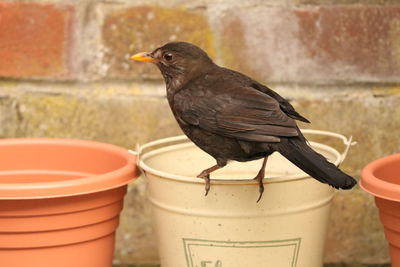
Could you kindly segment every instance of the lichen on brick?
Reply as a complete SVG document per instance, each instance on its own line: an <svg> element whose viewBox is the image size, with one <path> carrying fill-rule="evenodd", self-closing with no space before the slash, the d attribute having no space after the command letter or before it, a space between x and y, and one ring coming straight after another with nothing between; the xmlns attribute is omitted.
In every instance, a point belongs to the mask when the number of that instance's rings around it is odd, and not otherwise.
<svg viewBox="0 0 400 267"><path fill-rule="evenodd" d="M150 51L163 44L172 41L187 41L198 45L205 49L212 56L216 55L213 44L213 35L206 16L203 11L189 11L183 8L167 8L156 6L140 6L134 7L118 9L106 14L102 30L102 43L105 48L104 51L103 63L109 64L105 75L114 78L131 78L135 77L148 78L161 78L158 70L149 64L142 64L130 61L129 56L135 53L145 51Z"/></svg>

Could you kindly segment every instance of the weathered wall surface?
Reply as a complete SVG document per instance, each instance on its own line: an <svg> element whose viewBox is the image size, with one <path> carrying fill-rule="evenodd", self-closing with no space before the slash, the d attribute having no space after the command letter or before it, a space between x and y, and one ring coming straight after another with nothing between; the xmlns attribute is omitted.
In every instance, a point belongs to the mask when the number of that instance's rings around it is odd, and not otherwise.
<svg viewBox="0 0 400 267"><path fill-rule="evenodd" d="M140 143L180 133L166 102L163 83L157 69L153 66L129 61L129 55L137 52L151 50L165 42L177 40L193 42L204 48L218 63L250 75L269 85L291 101L298 111L311 120L310 128L334 131L353 136L359 144L352 148L343 168L357 178L363 166L374 159L400 151L400 1L394 0L289 0L283 1L171 0L167 1L153 0L78 1L38 0L34 1L0 1L0 137L61 137L91 139L133 148ZM385 241L372 198L357 188L349 192L336 192L326 250L326 262L388 263ZM128 263L156 262L157 258L149 208L144 195L144 181L140 179L130 186L118 234L115 262Z"/></svg>

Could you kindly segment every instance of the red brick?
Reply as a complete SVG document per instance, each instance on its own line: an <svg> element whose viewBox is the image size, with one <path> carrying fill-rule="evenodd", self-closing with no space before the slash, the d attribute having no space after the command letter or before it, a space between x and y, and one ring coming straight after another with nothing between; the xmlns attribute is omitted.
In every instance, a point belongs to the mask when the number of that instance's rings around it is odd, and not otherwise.
<svg viewBox="0 0 400 267"><path fill-rule="evenodd" d="M222 57L225 64L265 80L274 81L316 82L333 82L337 81L350 82L356 81L369 82L400 82L400 6L325 6L323 7L307 7L294 9L270 7L256 7L231 11L222 16Z"/></svg>
<svg viewBox="0 0 400 267"><path fill-rule="evenodd" d="M0 3L0 76L13 77L69 77L71 64L69 60L72 44L72 23L73 9L71 6L46 4L26 3Z"/></svg>
<svg viewBox="0 0 400 267"><path fill-rule="evenodd" d="M141 78L145 77L150 78L161 78L159 71L152 65L129 61L129 56L135 53L143 51L150 51L161 45L170 41L186 41L194 43L204 48L212 57L215 53L214 51L213 36L207 18L202 10L192 11L182 8L167 8L155 6L138 6L134 7L121 8L107 13L103 24L102 35L102 41L104 48L104 56L102 64L107 67L106 72L102 74L111 78Z"/></svg>

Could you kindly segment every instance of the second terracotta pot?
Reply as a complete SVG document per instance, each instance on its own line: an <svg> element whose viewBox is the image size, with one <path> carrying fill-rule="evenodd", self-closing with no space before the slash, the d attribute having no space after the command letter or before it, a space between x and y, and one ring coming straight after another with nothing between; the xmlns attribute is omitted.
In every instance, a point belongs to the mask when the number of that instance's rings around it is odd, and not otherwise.
<svg viewBox="0 0 400 267"><path fill-rule="evenodd" d="M362 177L360 185L365 191L375 196L376 207L378 207L381 221L384 227L385 235L389 245L392 266L400 266L400 154L397 154L379 159L367 165L362 172Z"/></svg>

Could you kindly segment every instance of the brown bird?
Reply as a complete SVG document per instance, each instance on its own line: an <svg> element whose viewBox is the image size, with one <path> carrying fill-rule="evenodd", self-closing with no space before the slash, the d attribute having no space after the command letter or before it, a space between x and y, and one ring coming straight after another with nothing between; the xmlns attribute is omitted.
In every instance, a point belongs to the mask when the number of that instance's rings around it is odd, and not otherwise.
<svg viewBox="0 0 400 267"><path fill-rule="evenodd" d="M235 71L216 65L203 50L192 44L184 42L171 42L150 52L138 53L130 58L134 60L155 63L160 70L165 80L169 105L179 125L183 131L196 145L216 159L217 164L202 171L197 177L205 179L206 188L206 196L210 188L210 173L225 166L231 160L242 162L264 158L262 166L255 178L258 182L260 195L257 202L261 199L264 189L263 182L268 156L277 151L305 172L319 181L330 185L338 189L350 189L357 183L355 179L344 173L333 164L329 162L320 154L311 149L298 127L295 120L310 122L298 113L290 103L274 91L245 75Z"/></svg>

